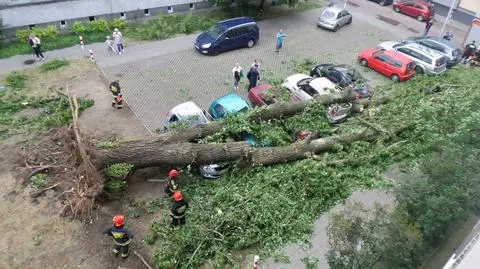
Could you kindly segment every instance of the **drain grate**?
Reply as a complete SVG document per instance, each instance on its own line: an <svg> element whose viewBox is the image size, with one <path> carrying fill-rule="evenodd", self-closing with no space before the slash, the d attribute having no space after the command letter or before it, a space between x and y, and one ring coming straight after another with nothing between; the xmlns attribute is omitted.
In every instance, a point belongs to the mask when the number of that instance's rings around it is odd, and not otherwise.
<svg viewBox="0 0 480 269"><path fill-rule="evenodd" d="M24 63L26 65L30 65L35 63L37 61L33 60L29 59L30 60L25 60Z"/></svg>
<svg viewBox="0 0 480 269"><path fill-rule="evenodd" d="M381 15L377 15L377 19L378 19L385 22L390 24L396 26L399 24L400 24L400 22L389 18L385 17Z"/></svg>

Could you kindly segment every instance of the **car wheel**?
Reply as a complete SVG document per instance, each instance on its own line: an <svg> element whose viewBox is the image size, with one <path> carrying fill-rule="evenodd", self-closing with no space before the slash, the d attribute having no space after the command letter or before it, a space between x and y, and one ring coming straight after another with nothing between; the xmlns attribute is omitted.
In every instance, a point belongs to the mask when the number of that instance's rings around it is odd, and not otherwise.
<svg viewBox="0 0 480 269"><path fill-rule="evenodd" d="M339 29L339 25L338 24L336 25L335 26L332 30L334 32L335 32Z"/></svg>
<svg viewBox="0 0 480 269"><path fill-rule="evenodd" d="M421 67L417 65L415 68L415 72L418 74L423 74L424 73L424 69Z"/></svg>
<svg viewBox="0 0 480 269"><path fill-rule="evenodd" d="M385 0L381 0L379 3L379 5L384 6L385 6L386 3Z"/></svg>
<svg viewBox="0 0 480 269"><path fill-rule="evenodd" d="M347 24L351 24L352 22L352 18L351 16L347 22Z"/></svg>
<svg viewBox="0 0 480 269"><path fill-rule="evenodd" d="M422 15L418 15L420 16L417 16L417 20L420 21L424 21L424 17Z"/></svg>
<svg viewBox="0 0 480 269"><path fill-rule="evenodd" d="M400 11L401 11L399 7L395 7L394 10L395 12L400 13Z"/></svg>
<svg viewBox="0 0 480 269"><path fill-rule="evenodd" d="M394 74L391 76L391 80L395 82L399 82L400 79L398 75Z"/></svg>
<svg viewBox="0 0 480 269"><path fill-rule="evenodd" d="M250 39L247 44L248 49L249 48L251 48L255 45L255 41L252 39Z"/></svg>
<svg viewBox="0 0 480 269"><path fill-rule="evenodd" d="M366 59L361 59L360 62L361 65L365 67L368 66L368 63Z"/></svg>

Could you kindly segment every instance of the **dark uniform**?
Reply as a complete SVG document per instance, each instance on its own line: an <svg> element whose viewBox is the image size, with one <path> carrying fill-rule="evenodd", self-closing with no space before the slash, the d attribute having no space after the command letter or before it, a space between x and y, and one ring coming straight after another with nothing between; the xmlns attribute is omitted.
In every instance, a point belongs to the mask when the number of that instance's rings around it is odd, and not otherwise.
<svg viewBox="0 0 480 269"><path fill-rule="evenodd" d="M134 236L131 232L130 232L123 226L115 227L117 226L111 226L113 227L106 228L104 232L105 235L113 236L115 244L114 252L117 256L119 252L120 253L122 258L127 258L128 256L129 249L129 245Z"/></svg>
<svg viewBox="0 0 480 269"><path fill-rule="evenodd" d="M175 201L173 205L172 204L171 215L170 213L172 220L172 226L176 227L180 225L185 225L186 221L186 211L188 208L188 202L183 199L179 201Z"/></svg>
<svg viewBox="0 0 480 269"><path fill-rule="evenodd" d="M466 63L467 60L473 53L477 48L475 44L475 41L473 41L473 42L466 45L465 50L462 56L462 59L464 59L464 63Z"/></svg>
<svg viewBox="0 0 480 269"><path fill-rule="evenodd" d="M167 177L165 181L166 183L164 189L164 193L168 195L168 197L172 197L173 193L178 190L179 190L179 184L180 182L179 177L174 178L168 177Z"/></svg>
<svg viewBox="0 0 480 269"><path fill-rule="evenodd" d="M117 107L115 108L119 109L123 108L123 97L121 93L121 88L118 80L116 80L112 82L109 87L111 92L112 92L114 98L112 102L112 107Z"/></svg>

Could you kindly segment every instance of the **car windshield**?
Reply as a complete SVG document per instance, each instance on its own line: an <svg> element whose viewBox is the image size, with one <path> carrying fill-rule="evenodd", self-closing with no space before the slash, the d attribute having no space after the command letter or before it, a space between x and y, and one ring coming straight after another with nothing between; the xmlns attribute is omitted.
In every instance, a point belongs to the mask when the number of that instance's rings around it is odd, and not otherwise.
<svg viewBox="0 0 480 269"><path fill-rule="evenodd" d="M322 18L328 19L332 19L336 18L336 13L333 12L328 10L326 10L322 13L321 17L322 15Z"/></svg>
<svg viewBox="0 0 480 269"><path fill-rule="evenodd" d="M307 85L314 79L312 78L304 78L306 79L301 79L301 80L297 82L297 86L300 87Z"/></svg>
<svg viewBox="0 0 480 269"><path fill-rule="evenodd" d="M207 30L206 34L213 38L213 39L217 39L224 31L224 27L218 23Z"/></svg>
<svg viewBox="0 0 480 269"><path fill-rule="evenodd" d="M452 53L453 55L454 56L460 56L461 54L461 53L460 49L455 49L455 51L454 49Z"/></svg>
<svg viewBox="0 0 480 269"><path fill-rule="evenodd" d="M391 47L393 48L397 48L405 44L400 43L398 44L396 44Z"/></svg>

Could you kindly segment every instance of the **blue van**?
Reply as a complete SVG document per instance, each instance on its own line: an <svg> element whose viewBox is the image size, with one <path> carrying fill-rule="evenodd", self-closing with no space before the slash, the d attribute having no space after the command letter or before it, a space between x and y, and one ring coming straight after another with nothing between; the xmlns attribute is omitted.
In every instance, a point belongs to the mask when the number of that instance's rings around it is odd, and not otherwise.
<svg viewBox="0 0 480 269"><path fill-rule="evenodd" d="M222 52L244 47L252 47L259 41L259 29L257 24L253 19L245 17L239 17L218 22L218 23L205 32L199 35L196 40L194 46L201 54L217 55Z"/></svg>

